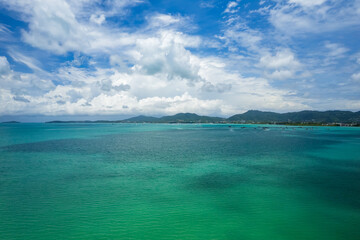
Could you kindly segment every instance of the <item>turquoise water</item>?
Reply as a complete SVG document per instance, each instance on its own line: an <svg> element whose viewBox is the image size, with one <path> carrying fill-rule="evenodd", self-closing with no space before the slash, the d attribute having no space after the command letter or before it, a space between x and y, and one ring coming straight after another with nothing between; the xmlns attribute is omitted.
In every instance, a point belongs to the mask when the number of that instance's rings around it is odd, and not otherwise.
<svg viewBox="0 0 360 240"><path fill-rule="evenodd" d="M360 239L360 128L320 127L292 127L270 126L266 129L259 125L194 125L148 124L0 124L0 239L184 239L231 239L235 240L276 239L327 239Z"/></svg>

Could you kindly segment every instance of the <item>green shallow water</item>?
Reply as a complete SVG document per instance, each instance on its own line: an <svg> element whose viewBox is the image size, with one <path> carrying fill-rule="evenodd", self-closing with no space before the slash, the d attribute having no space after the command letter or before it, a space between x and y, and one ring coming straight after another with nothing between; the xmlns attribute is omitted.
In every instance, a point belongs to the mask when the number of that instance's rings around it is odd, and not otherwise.
<svg viewBox="0 0 360 240"><path fill-rule="evenodd" d="M0 239L192 239L232 239L236 240L277 239L327 239L360 239L360 128L312 127L307 128L272 126L265 130L259 125L202 125L134 124L0 124Z"/></svg>

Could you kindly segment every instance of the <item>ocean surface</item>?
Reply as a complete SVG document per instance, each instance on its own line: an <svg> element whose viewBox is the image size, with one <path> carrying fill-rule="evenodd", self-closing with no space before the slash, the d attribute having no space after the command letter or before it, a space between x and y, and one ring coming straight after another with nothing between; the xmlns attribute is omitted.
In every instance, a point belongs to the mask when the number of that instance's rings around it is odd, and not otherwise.
<svg viewBox="0 0 360 240"><path fill-rule="evenodd" d="M158 124L30 124L0 124L0 239L42 240L57 239L150 239L253 240L293 240L297 239L316 240L360 240L360 128L342 127L298 127L247 125L214 125Z"/></svg>

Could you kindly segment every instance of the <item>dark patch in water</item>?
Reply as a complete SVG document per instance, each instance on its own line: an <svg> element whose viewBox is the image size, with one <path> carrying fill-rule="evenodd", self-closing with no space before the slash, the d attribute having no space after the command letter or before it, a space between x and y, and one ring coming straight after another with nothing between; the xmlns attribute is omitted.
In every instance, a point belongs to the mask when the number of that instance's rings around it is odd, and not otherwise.
<svg viewBox="0 0 360 240"><path fill-rule="evenodd" d="M340 167L338 168L330 165L324 165L302 170L303 171L297 171L289 175L287 179L291 181L287 182L294 186L303 188L311 191L313 195L321 198L326 201L336 205L340 205L360 209L360 168L350 168L348 169Z"/></svg>
<svg viewBox="0 0 360 240"><path fill-rule="evenodd" d="M206 174L196 177L194 177L188 185L189 190L190 189L201 190L217 190L226 189L234 186L241 183L241 182L245 180L245 178L238 174L223 173L217 172L213 172L215 173L210 173Z"/></svg>
<svg viewBox="0 0 360 240"><path fill-rule="evenodd" d="M246 168L252 171L252 176L267 176L266 180L256 180L256 178L250 179L260 185L269 185L292 188L302 188L307 191L310 191L312 195L332 204L345 206L350 208L354 207L360 209L360 162L356 160L332 160L316 157L308 157L307 161L311 158L312 165L308 165L304 162L294 163L296 165L290 165L275 163L272 165L247 165Z"/></svg>

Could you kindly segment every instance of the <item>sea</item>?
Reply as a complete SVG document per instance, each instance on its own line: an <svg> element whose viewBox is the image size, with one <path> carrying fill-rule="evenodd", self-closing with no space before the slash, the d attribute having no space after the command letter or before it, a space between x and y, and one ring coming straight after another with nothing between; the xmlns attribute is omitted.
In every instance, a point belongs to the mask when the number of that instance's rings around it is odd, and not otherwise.
<svg viewBox="0 0 360 240"><path fill-rule="evenodd" d="M360 127L326 127L262 125L194 124L53 123L30 123L8 124L2 123L0 127L0 240L96 239L187 240L298 240L360 240Z"/></svg>

